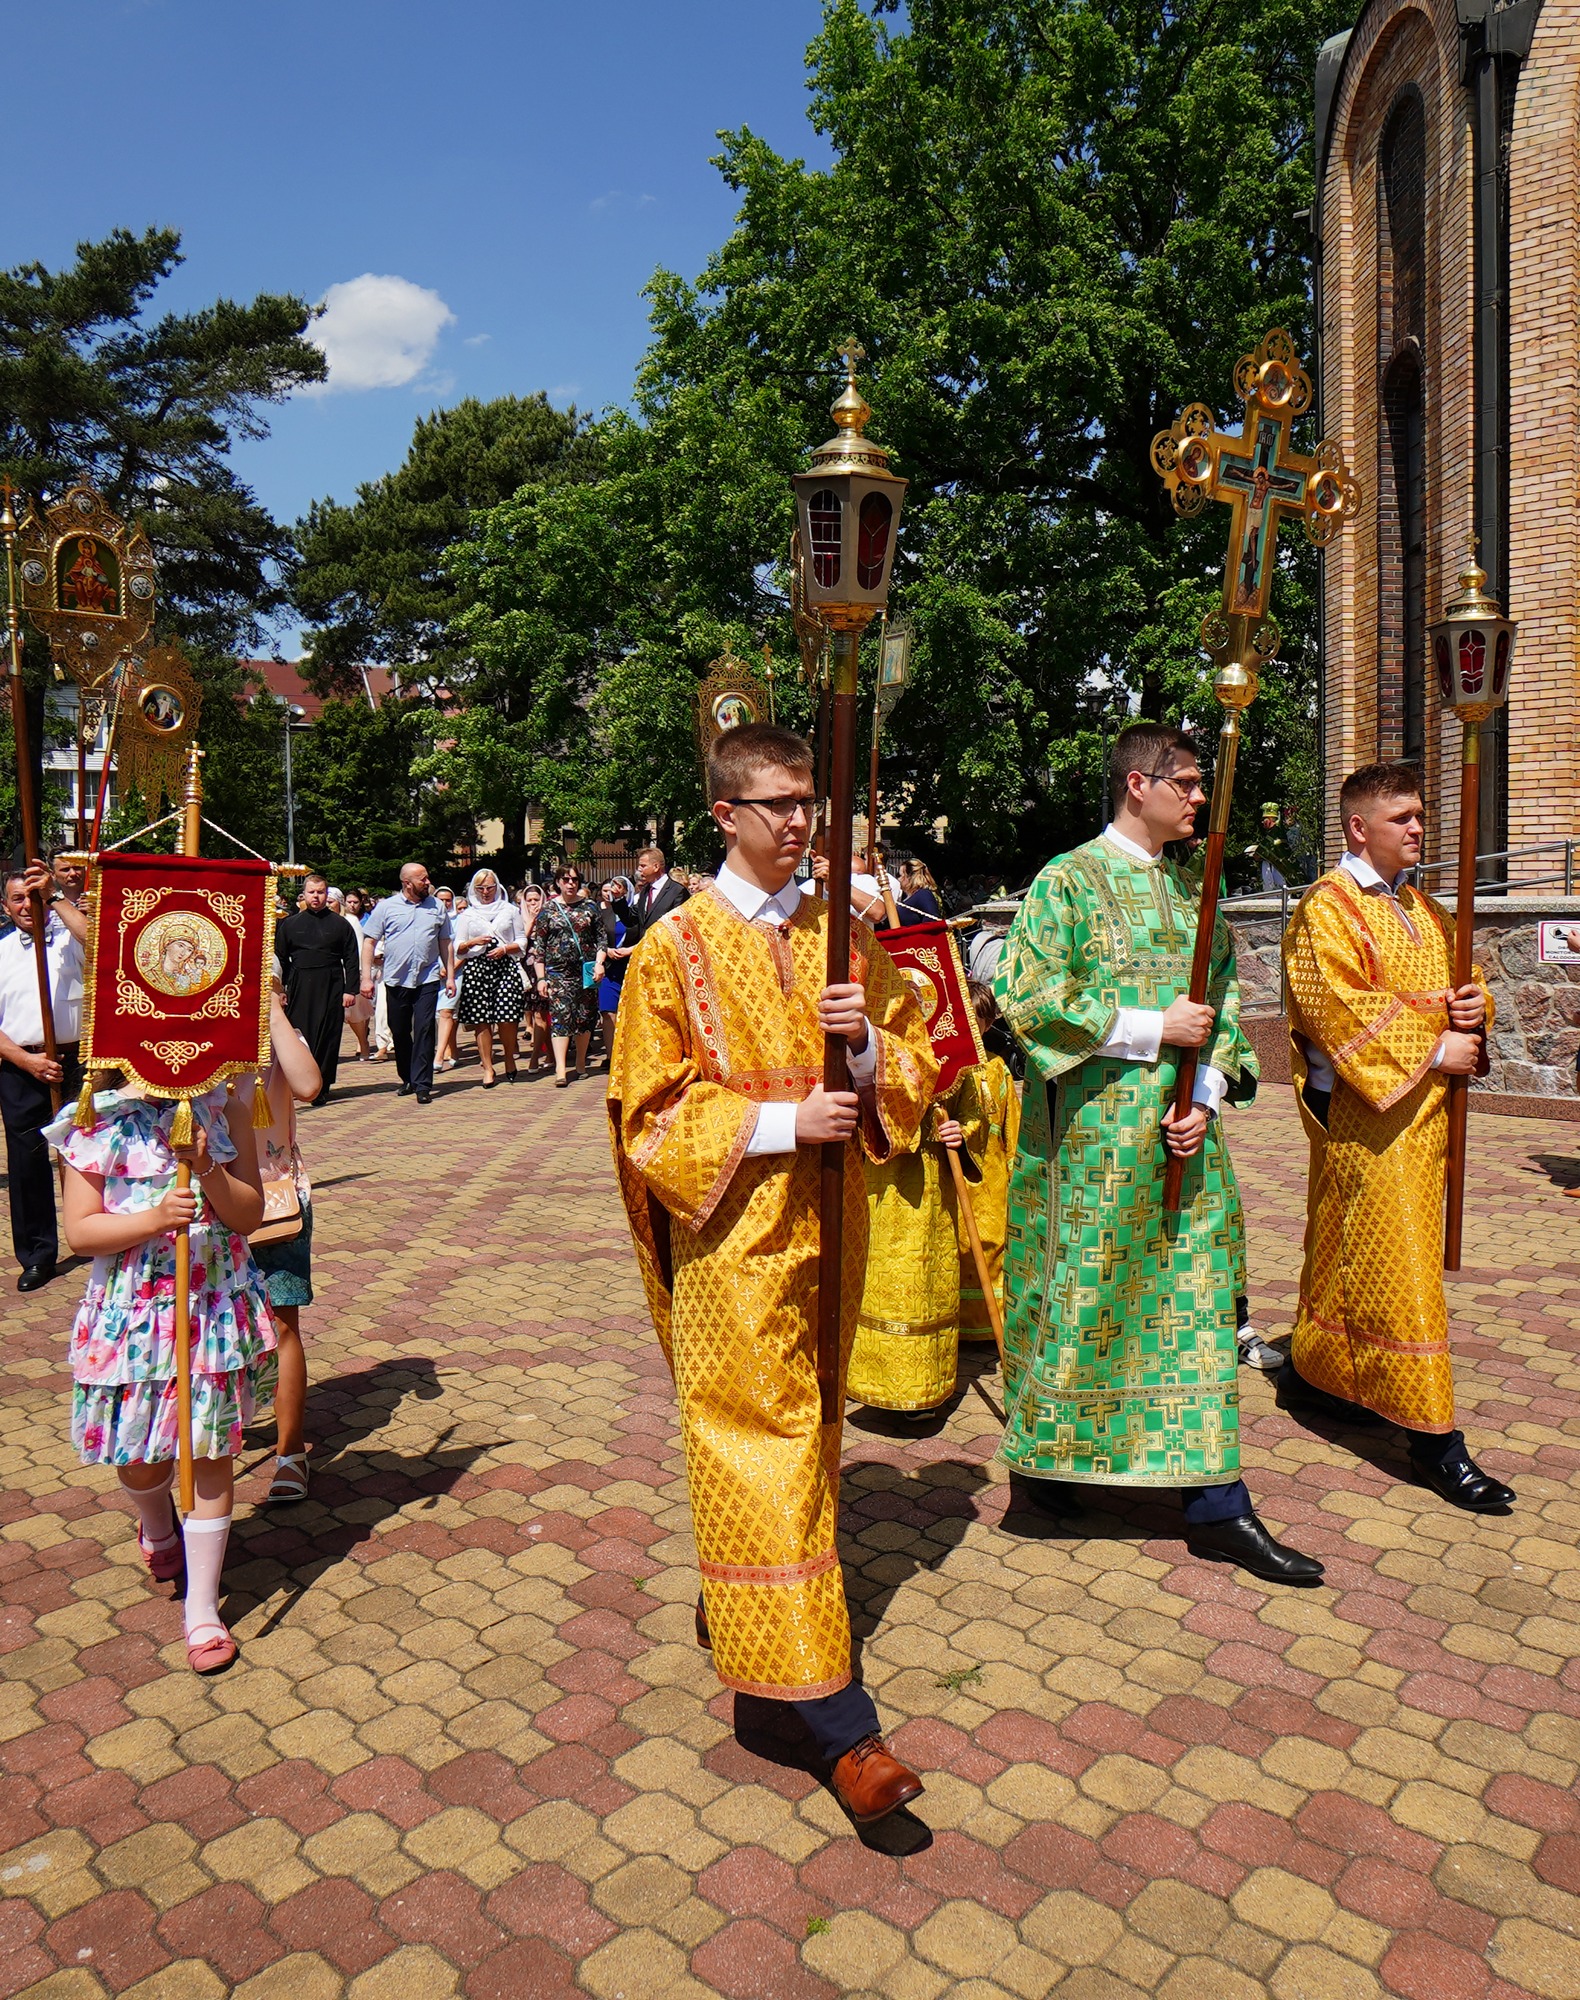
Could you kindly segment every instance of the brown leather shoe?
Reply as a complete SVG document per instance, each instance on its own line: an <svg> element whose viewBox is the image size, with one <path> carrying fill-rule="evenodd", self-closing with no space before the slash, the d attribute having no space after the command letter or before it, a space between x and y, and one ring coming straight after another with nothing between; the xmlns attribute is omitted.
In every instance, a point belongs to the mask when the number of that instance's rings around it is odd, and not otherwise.
<svg viewBox="0 0 1580 2000"><path fill-rule="evenodd" d="M837 1797L858 1826L870 1825L921 1795L924 1788L919 1776L892 1756L880 1736L871 1734L859 1742L833 1765L832 1782Z"/></svg>
<svg viewBox="0 0 1580 2000"><path fill-rule="evenodd" d="M697 1644L704 1650L712 1650L711 1634L703 1601L699 1595L695 1612L695 1628Z"/></svg>

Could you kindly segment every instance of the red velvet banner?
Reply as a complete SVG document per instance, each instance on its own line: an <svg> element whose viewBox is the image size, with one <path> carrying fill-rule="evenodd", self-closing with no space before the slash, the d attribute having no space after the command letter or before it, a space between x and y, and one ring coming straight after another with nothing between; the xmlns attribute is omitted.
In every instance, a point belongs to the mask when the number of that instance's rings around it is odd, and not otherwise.
<svg viewBox="0 0 1580 2000"><path fill-rule="evenodd" d="M965 1069L986 1064L986 1054L966 988L966 979L953 934L944 921L933 921L875 933L918 999L940 1069L936 1094L943 1097Z"/></svg>
<svg viewBox="0 0 1580 2000"><path fill-rule="evenodd" d="M117 1068L155 1097L196 1097L226 1078L268 1063L269 1001L276 895L273 870L267 862L246 858L221 860L112 852L96 857L90 872L91 914L86 959L82 1060L87 1069Z"/></svg>

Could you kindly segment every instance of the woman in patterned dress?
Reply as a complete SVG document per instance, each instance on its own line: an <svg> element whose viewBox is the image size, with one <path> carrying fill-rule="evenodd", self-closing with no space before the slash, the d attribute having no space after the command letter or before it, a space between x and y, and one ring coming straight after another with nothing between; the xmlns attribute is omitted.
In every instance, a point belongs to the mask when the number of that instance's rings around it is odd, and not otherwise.
<svg viewBox="0 0 1580 2000"><path fill-rule="evenodd" d="M497 1027L508 1081L516 1081L516 1031L524 1010L525 996L518 965L522 944L516 913L492 870L480 869L473 877L467 891L467 905L456 917L454 930L457 958L461 968L457 1020L474 1029L486 1090L494 1087L493 1037Z"/></svg>
<svg viewBox="0 0 1580 2000"><path fill-rule="evenodd" d="M590 1035L598 1016L598 980L602 977L605 937L600 910L586 899L580 871L568 862L555 873L556 893L539 914L533 932L535 969L548 988L551 1042L554 1050L556 1087L568 1086L567 1061L572 1036L576 1044L576 1078L585 1073Z"/></svg>

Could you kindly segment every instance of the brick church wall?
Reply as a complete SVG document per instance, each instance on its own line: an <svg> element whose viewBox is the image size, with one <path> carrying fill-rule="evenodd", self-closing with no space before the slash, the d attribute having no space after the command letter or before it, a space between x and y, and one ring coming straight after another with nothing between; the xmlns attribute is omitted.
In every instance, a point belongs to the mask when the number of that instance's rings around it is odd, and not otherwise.
<svg viewBox="0 0 1580 2000"><path fill-rule="evenodd" d="M1362 10L1345 56L1332 122L1321 201L1323 430L1340 441L1366 492L1362 512L1325 558L1327 853L1341 849L1336 792L1345 772L1373 758L1401 753L1404 672L1424 675L1428 860L1449 859L1457 845L1459 724L1441 705L1424 662L1403 659L1400 548L1383 380L1399 329L1380 155L1389 121L1413 89L1424 113L1425 294L1421 362L1424 409L1426 619L1439 616L1461 569L1473 526L1474 324L1472 95L1460 81L1461 50L1453 0L1376 0ZM1545 0L1515 98L1510 154L1510 613L1521 621L1510 712L1509 839L1513 847L1580 834L1580 280L1580 0Z"/></svg>

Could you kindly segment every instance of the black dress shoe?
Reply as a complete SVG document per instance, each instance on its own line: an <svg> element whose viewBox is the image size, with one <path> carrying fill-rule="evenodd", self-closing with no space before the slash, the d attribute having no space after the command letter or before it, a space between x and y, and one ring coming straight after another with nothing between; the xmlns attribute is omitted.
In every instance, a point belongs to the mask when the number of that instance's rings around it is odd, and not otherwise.
<svg viewBox="0 0 1580 2000"><path fill-rule="evenodd" d="M698 1646L705 1650L712 1650L711 1634L703 1601L699 1595L695 1610L695 1633Z"/></svg>
<svg viewBox="0 0 1580 2000"><path fill-rule="evenodd" d="M432 1101L432 1092L420 1091L416 1093L416 1101L418 1105L426 1106Z"/></svg>
<svg viewBox="0 0 1580 2000"><path fill-rule="evenodd" d="M1410 1460L1413 1477L1449 1504L1474 1512L1509 1512L1516 1497L1514 1490L1484 1473L1462 1450L1457 1456L1443 1462L1425 1462L1411 1454Z"/></svg>
<svg viewBox="0 0 1580 2000"><path fill-rule="evenodd" d="M410 1096L414 1093L414 1085L409 1082L401 1084L396 1094L400 1097Z"/></svg>
<svg viewBox="0 0 1580 2000"><path fill-rule="evenodd" d="M1204 1559L1231 1563L1263 1581L1309 1587L1323 1581L1324 1566L1317 1560L1278 1543L1254 1513L1229 1520L1186 1528L1185 1539L1189 1552Z"/></svg>
<svg viewBox="0 0 1580 2000"><path fill-rule="evenodd" d="M58 1265L53 1261L28 1265L21 1272L17 1280L17 1291L30 1292L41 1288L55 1279L58 1274Z"/></svg>
<svg viewBox="0 0 1580 2000"><path fill-rule="evenodd" d="M1067 1484L1057 1481L1012 1474L1010 1481L1012 1499L1047 1515L1064 1518L1077 1518L1086 1511Z"/></svg>
<svg viewBox="0 0 1580 2000"><path fill-rule="evenodd" d="M1353 1428L1372 1429L1385 1427L1386 1420L1367 1408L1320 1389L1300 1376L1290 1359L1278 1372L1275 1387L1275 1401L1278 1407L1297 1416L1318 1416Z"/></svg>

